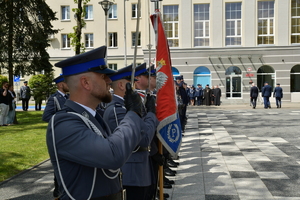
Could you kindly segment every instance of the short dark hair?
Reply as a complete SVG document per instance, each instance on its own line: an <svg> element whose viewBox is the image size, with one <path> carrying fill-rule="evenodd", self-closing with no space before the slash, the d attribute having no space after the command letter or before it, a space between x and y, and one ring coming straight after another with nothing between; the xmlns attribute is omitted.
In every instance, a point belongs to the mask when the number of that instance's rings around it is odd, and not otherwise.
<svg viewBox="0 0 300 200"><path fill-rule="evenodd" d="M2 86L6 85L4 84L9 84L7 83L9 82L6 81L2 82Z"/></svg>

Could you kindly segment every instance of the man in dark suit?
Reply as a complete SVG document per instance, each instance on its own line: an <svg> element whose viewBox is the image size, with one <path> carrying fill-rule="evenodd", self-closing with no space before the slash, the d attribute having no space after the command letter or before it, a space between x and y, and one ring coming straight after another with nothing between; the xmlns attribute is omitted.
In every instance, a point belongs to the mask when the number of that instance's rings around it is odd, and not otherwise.
<svg viewBox="0 0 300 200"><path fill-rule="evenodd" d="M28 82L26 81L24 81L24 85L22 87L21 85L20 92L20 96L22 100L22 107L23 111L27 111L28 110L28 106L29 100L31 96L31 90L29 86L28 87Z"/></svg>
<svg viewBox="0 0 300 200"><path fill-rule="evenodd" d="M49 122L52 116L58 111L62 109L64 104L66 100L70 96L66 93L70 91L69 90L67 85L64 81L64 78L61 74L60 76L54 79L53 81L55 82L57 87L57 91L49 97L42 117L43 121L48 122Z"/></svg>
<svg viewBox="0 0 300 200"><path fill-rule="evenodd" d="M145 106L147 113L143 113L143 119L145 126L145 133L146 133L130 157L122 168L123 181L123 185L126 190L127 199L135 200L146 199L147 194L151 191L150 187L152 183L152 169L150 161L149 152L150 148L149 147L155 132L157 126L159 122L155 114L155 100L152 96L148 95L147 100ZM112 81L111 86L114 92L112 102L109 103L105 109L103 119L107 122L109 126L111 131L114 131L124 118L126 114L126 110L124 102L124 98L126 89L126 84L130 82L131 78L132 65L126 67L121 69L115 74L110 77ZM144 89L143 87L138 89Z"/></svg>
<svg viewBox="0 0 300 200"><path fill-rule="evenodd" d="M265 109L270 108L271 108L270 102L269 99L271 96L272 92L272 88L269 84L268 86L268 82L265 82L264 87L262 89L262 96L264 99L264 107Z"/></svg>
<svg viewBox="0 0 300 200"><path fill-rule="evenodd" d="M273 97L277 98L276 99L276 104L277 108L281 108L281 100L283 97L283 93L282 88L281 88L279 83L277 83L277 85L274 90Z"/></svg>
<svg viewBox="0 0 300 200"><path fill-rule="evenodd" d="M252 83L252 86L250 90L250 100L252 101L250 101L253 108L254 110L256 107L257 99L259 91L257 87L256 87L254 83Z"/></svg>
<svg viewBox="0 0 300 200"><path fill-rule="evenodd" d="M120 168L128 159L140 141L143 136L145 124L141 117L142 102L140 97L137 93L133 91L130 84L126 87L125 102L125 107L127 111L122 121L112 134L108 126L100 115L95 111L100 102L109 103L112 98L109 90L111 81L108 75L116 72L108 68L105 62L106 47L104 46L56 63L55 66L62 68L63 73L70 92L70 97L65 103L63 109L57 112L51 119L48 126L46 140L51 162L53 166L55 174L58 180L59 188L62 193L58 200L81 199L111 199L122 200L123 193L120 178Z"/></svg>

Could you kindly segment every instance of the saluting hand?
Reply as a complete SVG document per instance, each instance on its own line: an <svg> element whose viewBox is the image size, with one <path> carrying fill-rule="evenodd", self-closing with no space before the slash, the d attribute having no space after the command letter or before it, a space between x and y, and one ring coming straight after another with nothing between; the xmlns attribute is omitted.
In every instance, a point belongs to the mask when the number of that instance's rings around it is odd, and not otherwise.
<svg viewBox="0 0 300 200"><path fill-rule="evenodd" d="M126 90L124 98L125 108L126 106L127 111L132 111L136 113L141 117L142 115L142 101L140 96L137 92L133 91L130 83L127 83L126 86Z"/></svg>

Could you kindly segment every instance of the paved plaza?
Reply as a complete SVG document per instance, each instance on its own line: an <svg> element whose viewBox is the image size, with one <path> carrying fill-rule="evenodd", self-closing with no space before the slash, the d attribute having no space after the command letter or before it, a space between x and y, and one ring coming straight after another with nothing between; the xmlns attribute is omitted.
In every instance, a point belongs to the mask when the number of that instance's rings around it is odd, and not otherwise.
<svg viewBox="0 0 300 200"><path fill-rule="evenodd" d="M183 139L178 161L180 165L176 168L171 168L177 171L177 176L169 178L176 182L172 189L164 189L170 196L169 200L246 200L250 199L261 200L277 199L284 200L300 200L300 105L291 103L280 109L263 109L263 106L258 106L256 110L247 105L226 105L218 107L195 106L188 109L189 118L185 135ZM0 200L10 199L15 200L51 200L53 188L53 173L49 160L40 165L0 184Z"/></svg>

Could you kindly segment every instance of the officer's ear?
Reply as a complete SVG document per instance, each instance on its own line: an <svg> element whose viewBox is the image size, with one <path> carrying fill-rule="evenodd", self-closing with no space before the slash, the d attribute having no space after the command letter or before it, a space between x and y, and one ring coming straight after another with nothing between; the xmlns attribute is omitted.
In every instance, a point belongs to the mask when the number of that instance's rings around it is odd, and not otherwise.
<svg viewBox="0 0 300 200"><path fill-rule="evenodd" d="M126 89L126 84L125 80L120 80L122 81L118 81L118 88L123 91L127 90Z"/></svg>
<svg viewBox="0 0 300 200"><path fill-rule="evenodd" d="M80 82L81 86L87 90L89 90L90 92L91 88L91 84L92 86L90 79L90 77L88 76L81 76L80 78Z"/></svg>

